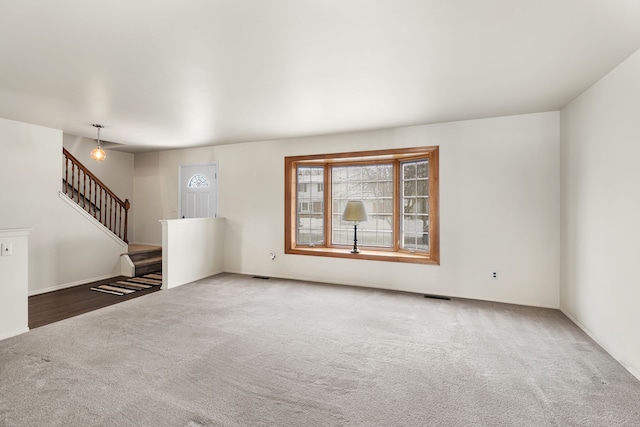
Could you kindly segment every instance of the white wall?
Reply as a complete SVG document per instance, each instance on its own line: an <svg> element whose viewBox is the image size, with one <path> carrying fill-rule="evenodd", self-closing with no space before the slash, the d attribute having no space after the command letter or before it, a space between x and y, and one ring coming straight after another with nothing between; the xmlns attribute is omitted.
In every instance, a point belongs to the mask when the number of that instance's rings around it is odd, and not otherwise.
<svg viewBox="0 0 640 427"><path fill-rule="evenodd" d="M214 146L198 148L136 154L134 162L134 199L138 209L134 219L134 231L136 242L157 245L162 245L162 232L159 220L178 219L178 177L179 165L211 163L215 161Z"/></svg>
<svg viewBox="0 0 640 427"><path fill-rule="evenodd" d="M33 228L29 244L29 293L33 294L116 275L119 271L119 255L124 247L107 235L104 231L85 218L82 213L69 206L59 195L62 185L62 131L8 120L0 119L0 163L2 167L2 176L12 178L0 180L0 228Z"/></svg>
<svg viewBox="0 0 640 427"><path fill-rule="evenodd" d="M367 286L550 307L559 307L559 112L535 114L373 131L137 154L135 158L134 199L141 207L136 213L135 226L137 241L161 244L161 229L153 225L154 221L177 218L178 168L180 164L219 162L220 217L226 217L225 271ZM406 147L440 145L441 243L441 266L436 266L316 257L284 254L284 156ZM490 279L491 271L499 271L499 281ZM268 254L273 251L279 256L272 262Z"/></svg>
<svg viewBox="0 0 640 427"><path fill-rule="evenodd" d="M609 352L640 379L640 335L637 330L640 323L640 278L638 266L640 234L640 193L638 189L640 177L640 52L638 51L597 83L562 110L561 176L562 190L562 241L561 308Z"/></svg>
<svg viewBox="0 0 640 427"><path fill-rule="evenodd" d="M98 162L90 159L90 153L96 146L96 140L68 134L63 134L63 146L74 156L81 162L118 196L123 201L127 199L132 203L129 212L128 234L130 242L133 235L133 218L135 210L135 205L133 202L133 188L134 158L134 154L105 149L108 158L104 161Z"/></svg>
<svg viewBox="0 0 640 427"><path fill-rule="evenodd" d="M190 219L161 220L163 257L162 263L163 279L163 289L169 289L223 272L224 268L224 252L225 220L216 218L194 218Z"/></svg>
<svg viewBox="0 0 640 427"><path fill-rule="evenodd" d="M28 331L28 240L29 230L14 229L6 230L0 229L0 243L10 245L12 256L0 256L0 340L23 333Z"/></svg>

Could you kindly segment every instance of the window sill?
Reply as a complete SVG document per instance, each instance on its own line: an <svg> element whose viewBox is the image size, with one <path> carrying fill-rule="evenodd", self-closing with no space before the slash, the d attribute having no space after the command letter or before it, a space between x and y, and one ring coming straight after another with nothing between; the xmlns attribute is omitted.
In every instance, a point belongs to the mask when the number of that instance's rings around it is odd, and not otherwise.
<svg viewBox="0 0 640 427"><path fill-rule="evenodd" d="M285 254L305 255L342 258L381 261L406 263L423 264L440 265L439 260L433 259L428 255L424 254L405 252L396 252L360 249L360 253L355 254L350 252L350 248L305 247L289 248L285 250Z"/></svg>

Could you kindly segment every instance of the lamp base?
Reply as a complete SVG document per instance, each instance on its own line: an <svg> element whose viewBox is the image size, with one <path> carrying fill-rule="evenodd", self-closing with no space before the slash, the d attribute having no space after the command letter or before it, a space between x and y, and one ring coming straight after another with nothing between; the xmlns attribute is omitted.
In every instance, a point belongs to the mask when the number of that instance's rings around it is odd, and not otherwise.
<svg viewBox="0 0 640 427"><path fill-rule="evenodd" d="M357 246L357 222L355 222L354 225L354 240L353 249L349 252L352 253L356 254L360 253L360 251Z"/></svg>

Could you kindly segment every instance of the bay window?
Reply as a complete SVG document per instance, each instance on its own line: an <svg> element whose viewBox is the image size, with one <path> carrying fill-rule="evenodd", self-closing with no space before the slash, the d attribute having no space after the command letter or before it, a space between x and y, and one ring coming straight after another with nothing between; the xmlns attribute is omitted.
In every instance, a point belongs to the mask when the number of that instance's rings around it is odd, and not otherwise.
<svg viewBox="0 0 640 427"><path fill-rule="evenodd" d="M439 264L438 195L438 147L420 147L414 148L289 157L285 157L285 253L403 262ZM358 244L361 254L351 254L349 250L353 244L353 223L342 221L342 214L349 199L363 201L368 214L368 220L358 224Z"/></svg>

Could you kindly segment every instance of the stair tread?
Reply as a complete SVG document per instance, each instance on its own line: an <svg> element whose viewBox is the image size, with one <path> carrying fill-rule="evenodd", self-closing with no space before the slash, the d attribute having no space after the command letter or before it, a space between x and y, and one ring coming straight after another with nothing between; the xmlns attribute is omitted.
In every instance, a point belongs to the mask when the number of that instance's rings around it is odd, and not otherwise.
<svg viewBox="0 0 640 427"><path fill-rule="evenodd" d="M143 266L157 263L162 262L162 258L160 255L159 257L155 257L137 261L133 261L133 262L136 267L141 266Z"/></svg>
<svg viewBox="0 0 640 427"><path fill-rule="evenodd" d="M157 249L141 250L130 252L123 253L122 255L127 255L131 256L142 255L156 252L161 253L163 249L159 248Z"/></svg>
<svg viewBox="0 0 640 427"><path fill-rule="evenodd" d="M145 260L156 258L161 258L162 256L162 251L160 250L155 250L157 251L140 252L132 254L127 254L127 255L134 264L136 264Z"/></svg>
<svg viewBox="0 0 640 427"><path fill-rule="evenodd" d="M161 246L150 245L134 244L128 244L128 252L122 254L131 255L137 255L154 252L159 251L163 251Z"/></svg>
<svg viewBox="0 0 640 427"><path fill-rule="evenodd" d="M128 250L131 252L143 251L153 249L161 249L162 247L158 245L157 245L131 243L129 244L128 245Z"/></svg>

